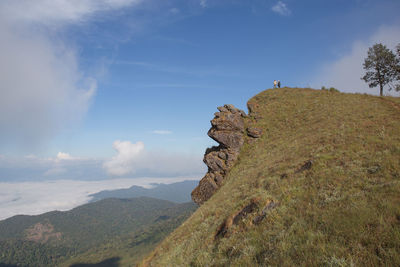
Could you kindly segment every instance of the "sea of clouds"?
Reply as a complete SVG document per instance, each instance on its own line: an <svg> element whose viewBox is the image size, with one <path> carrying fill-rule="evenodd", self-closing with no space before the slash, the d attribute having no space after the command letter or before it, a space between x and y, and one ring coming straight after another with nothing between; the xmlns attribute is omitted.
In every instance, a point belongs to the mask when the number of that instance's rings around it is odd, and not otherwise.
<svg viewBox="0 0 400 267"><path fill-rule="evenodd" d="M117 189L128 188L134 185L150 188L153 183L162 183L166 184L178 182L186 180L199 180L199 177L190 177L156 178L151 178L111 179L95 181L63 180L44 181L6 182L0 182L0 221L15 215L36 215L55 210L65 211L89 202L91 198L90 195L104 190L113 190Z"/></svg>
<svg viewBox="0 0 400 267"><path fill-rule="evenodd" d="M89 195L105 190L128 188L134 185L148 187L153 183L171 183L186 180L199 180L200 176L205 172L206 168L199 155L160 152L156 151L147 151L142 142L131 143L130 141L115 141L113 146L116 151L115 157L101 159L76 157L64 152L60 152L54 157L42 157L31 155L20 157L13 157L0 155L0 220L19 214L30 215L35 215L54 210L64 211L89 202L91 197Z"/></svg>

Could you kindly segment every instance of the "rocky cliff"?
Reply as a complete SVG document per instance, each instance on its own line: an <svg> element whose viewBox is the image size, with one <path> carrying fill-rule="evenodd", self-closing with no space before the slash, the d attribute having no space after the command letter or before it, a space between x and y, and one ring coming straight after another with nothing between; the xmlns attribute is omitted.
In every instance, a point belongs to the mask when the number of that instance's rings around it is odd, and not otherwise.
<svg viewBox="0 0 400 267"><path fill-rule="evenodd" d="M211 121L211 127L207 134L219 144L219 146L215 146L207 149L205 153L203 161L208 167L208 171L205 176L201 179L198 186L192 191L192 200L198 204L202 204L207 200L220 188L225 177L230 168L233 166L238 157L240 149L244 143L245 139L245 118L248 117L244 111L236 108L232 105L225 105L218 108L219 112L214 113L215 117ZM256 138L261 135L261 130L252 128L247 128L247 134L251 137Z"/></svg>

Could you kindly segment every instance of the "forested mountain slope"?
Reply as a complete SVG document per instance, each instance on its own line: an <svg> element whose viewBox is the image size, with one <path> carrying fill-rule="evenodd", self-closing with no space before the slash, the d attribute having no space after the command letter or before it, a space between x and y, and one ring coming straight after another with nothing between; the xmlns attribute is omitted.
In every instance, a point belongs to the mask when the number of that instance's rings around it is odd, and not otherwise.
<svg viewBox="0 0 400 267"><path fill-rule="evenodd" d="M87 204L65 212L56 211L34 216L19 215L0 222L0 264L10 264L18 266L52 266L60 264L65 265L76 263L93 263L100 262L109 258L116 258L122 262L128 258L130 263L138 260L159 241L188 217L195 210L196 205L192 203L178 204L168 201L145 197L140 198L122 199L110 198ZM86 252L84 257L78 255Z"/></svg>

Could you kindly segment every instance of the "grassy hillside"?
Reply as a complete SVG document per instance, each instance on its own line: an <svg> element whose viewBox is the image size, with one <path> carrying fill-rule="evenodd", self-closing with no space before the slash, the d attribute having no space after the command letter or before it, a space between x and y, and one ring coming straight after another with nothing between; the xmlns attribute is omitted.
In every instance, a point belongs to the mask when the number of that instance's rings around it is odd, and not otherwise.
<svg viewBox="0 0 400 267"><path fill-rule="evenodd" d="M265 91L248 100L253 110L246 122L247 126L263 128L263 136L255 142L247 142L242 148L238 162L230 171L222 187L183 224L171 234L142 262L142 266L298 266L313 266L317 265L336 266L371 266L375 265L400 266L400 107L398 99L356 94L346 94L321 90L285 88Z"/></svg>
<svg viewBox="0 0 400 267"><path fill-rule="evenodd" d="M121 261L128 259L133 262L141 258L143 254L150 251L156 244L190 215L197 208L193 203L179 204L163 200L143 197L130 199L107 199L81 206L66 212L55 211L36 216L16 216L0 222L0 264L14 264L18 266L54 266L68 260L63 266L75 263L95 263L112 258L117 258Z"/></svg>

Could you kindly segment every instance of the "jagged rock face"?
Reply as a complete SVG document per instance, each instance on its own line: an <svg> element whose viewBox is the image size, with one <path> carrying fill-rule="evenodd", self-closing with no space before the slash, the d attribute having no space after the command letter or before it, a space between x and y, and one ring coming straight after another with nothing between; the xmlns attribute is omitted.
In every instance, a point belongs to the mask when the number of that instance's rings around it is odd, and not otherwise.
<svg viewBox="0 0 400 267"><path fill-rule="evenodd" d="M244 131L244 122L243 117L245 114L244 112L236 108L231 105L226 105L223 107L219 107L220 112L216 112L214 118L211 122L212 128L208 131L208 135L217 142L227 148L238 151L243 144L244 143L244 139L243 135Z"/></svg>
<svg viewBox="0 0 400 267"><path fill-rule="evenodd" d="M221 185L224 178L227 172L233 165L239 155L239 151L244 142L245 127L243 118L247 116L244 111L238 109L231 105L225 105L222 107L218 107L219 112L216 112L214 118L211 122L212 128L208 131L208 135L220 145L207 149L203 161L208 167L208 172L202 179L192 193L192 200L198 204L201 204L208 200Z"/></svg>

